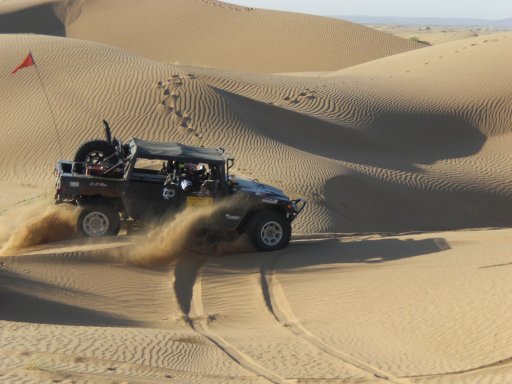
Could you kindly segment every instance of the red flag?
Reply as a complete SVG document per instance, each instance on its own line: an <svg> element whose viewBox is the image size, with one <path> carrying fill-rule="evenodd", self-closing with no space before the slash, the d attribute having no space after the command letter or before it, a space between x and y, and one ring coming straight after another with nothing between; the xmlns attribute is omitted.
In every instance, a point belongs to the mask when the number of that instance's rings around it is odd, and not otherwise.
<svg viewBox="0 0 512 384"><path fill-rule="evenodd" d="M17 71L23 68L28 67L29 67L35 64L31 53L29 53L22 63L15 68L11 73L12 74L16 74Z"/></svg>

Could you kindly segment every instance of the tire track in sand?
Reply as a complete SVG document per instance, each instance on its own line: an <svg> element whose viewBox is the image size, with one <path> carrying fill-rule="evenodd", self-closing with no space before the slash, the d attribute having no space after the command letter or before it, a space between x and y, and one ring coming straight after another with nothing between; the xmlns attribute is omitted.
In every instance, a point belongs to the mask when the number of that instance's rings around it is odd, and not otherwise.
<svg viewBox="0 0 512 384"><path fill-rule="evenodd" d="M202 270L205 260L185 258L179 260L175 267L174 286L175 295L181 308L186 322L193 330L208 340L235 362L248 372L271 383L286 384L296 383L296 380L288 380L258 364L243 352L238 349L221 336L211 331L208 326L209 322L215 319L212 315L205 314L203 310L202 297Z"/></svg>
<svg viewBox="0 0 512 384"><path fill-rule="evenodd" d="M282 287L275 274L274 270L281 254L277 254L269 267L261 266L260 273L262 293L268 309L277 321L291 332L323 352L347 364L371 374L377 378L396 384L403 384L410 383L410 380L396 377L352 356L325 343L305 328L295 316Z"/></svg>

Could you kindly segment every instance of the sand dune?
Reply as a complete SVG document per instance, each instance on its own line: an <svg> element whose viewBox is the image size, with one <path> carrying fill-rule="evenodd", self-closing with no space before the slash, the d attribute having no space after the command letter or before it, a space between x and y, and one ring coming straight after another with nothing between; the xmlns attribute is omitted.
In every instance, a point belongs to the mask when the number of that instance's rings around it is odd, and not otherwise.
<svg viewBox="0 0 512 384"><path fill-rule="evenodd" d="M461 31L433 31L409 35L409 38L415 39L416 38L421 41L429 43L430 45L434 45L475 37L480 35L471 30L467 31L463 30ZM402 36L405 38L408 36Z"/></svg>
<svg viewBox="0 0 512 384"><path fill-rule="evenodd" d="M60 157L71 158L80 141L101 135L101 118L108 118L116 135L126 140L131 136L155 140L168 140L200 145L226 147L237 159L237 174L255 177L273 169L261 179L279 185L294 195L320 193L321 183L333 175L338 165L328 159L323 159L280 143L259 132L259 128L247 124L226 100L207 84L177 67L160 64L108 47L75 40L30 36L2 36L7 58L2 77L7 102L2 104L7 136L3 143L4 151L0 156L2 178L5 183L29 184L51 191L52 181L51 171L53 162ZM52 104L58 105L57 128L53 124L46 100L33 68L28 68L13 77L8 71L31 48L38 65ZM320 205L313 204L310 212L314 218L308 226L318 231L329 225L329 213ZM23 154L23 160L16 158L9 148L32 148L29 154ZM164 96L164 89L158 87L159 81L173 89L174 95ZM32 105L30 114L21 113L19 106L28 103ZM279 167L267 160L270 154L278 154ZM66 52L58 57L46 53L53 51ZM317 186L305 181L305 177L312 177ZM57 137L62 141L62 155L59 148ZM120 62L126 62L127 67L120 68ZM322 169L316 170L319 163Z"/></svg>
<svg viewBox="0 0 512 384"><path fill-rule="evenodd" d="M97 1L57 2L55 6L35 1L25 2L0 1L0 16L11 22L15 11L51 9L66 26L66 35L82 39L18 34L0 35L0 131L0 245L0 382L39 382L336 383L501 383L511 381L510 282L510 230L486 228L510 226L512 218L511 51L512 33L501 33L453 41L417 50L418 44L349 23L320 17L245 8L211 0ZM109 120L116 136L227 148L236 159L235 174L267 182L308 200L308 207L294 225L295 238L287 249L269 254L253 253L246 247L215 250L192 248L186 230L202 217L172 223L150 236L123 236L96 241L72 238L73 213L48 210L53 190L52 169L57 159L70 158L81 141L101 137L103 118ZM31 50L56 118L55 125L34 67L9 74Z"/></svg>
<svg viewBox="0 0 512 384"><path fill-rule="evenodd" d="M91 252L98 248L97 244L83 252L66 252L62 254L57 250L42 251L35 255L12 260L3 258L10 268L1 270L2 320L1 324L2 380L40 382L55 379L81 380L87 382L105 382L113 380L139 380L143 382L159 382L170 379L189 382L217 382L228 376L236 382L244 382L249 375L221 351L188 327L181 319L179 307L172 295L172 284L166 271L154 271L109 265L90 258ZM42 270L40 266L45 259L49 267ZM8 355L8 345L16 345ZM34 313L46 314L41 317L34 317ZM255 379L248 378L249 382L259 382ZM26 323L21 329L15 325Z"/></svg>
<svg viewBox="0 0 512 384"><path fill-rule="evenodd" d="M345 382L450 383L509 380L510 372L506 367L510 351L510 314L505 303L509 285L507 268L510 264L510 230L493 231L482 230L402 236L362 236L298 241L285 251L267 255L251 254L203 260L181 259L169 269L146 270L101 262L102 244L86 245L70 253L69 243L56 244L22 256L1 259L8 267L0 270L0 289L2 300L0 350L2 354L0 373L5 380L34 382L53 379L98 382L118 380L156 382L169 378L190 382L221 382L227 379L236 382ZM17 348L7 353L14 342Z"/></svg>
<svg viewBox="0 0 512 384"><path fill-rule="evenodd" d="M510 47L509 33L455 42L394 56L341 71L324 78L284 77L226 72L158 64L120 50L82 41L32 36L3 36L6 58L2 79L7 101L2 106L7 132L0 155L3 181L51 188L50 164L61 155L56 141L57 131L62 142L62 156L70 158L79 142L101 134L100 118L109 119L116 135L126 139L133 136L156 140L169 140L201 145L226 147L237 159L236 173L278 185L294 196L305 196L311 203L308 214L296 224L300 232L398 231L443 228L508 225L510 214L503 205L509 197L510 176L507 147L510 111L509 72L507 56L498 54ZM31 67L13 77L8 72L29 49L33 50L52 102L58 106L56 131L35 73ZM33 148L21 161L8 148ZM29 104L36 113L20 114L19 105ZM57 58L47 53L57 50L65 52ZM172 90L169 96L164 95L165 88Z"/></svg>
<svg viewBox="0 0 512 384"><path fill-rule="evenodd" d="M368 237L359 239L329 240L318 243L318 257L312 262L307 245L298 243L293 254L280 256L270 272L279 283L293 314L320 342L364 360L368 366L376 367L397 377L407 377L414 380L419 375L426 382L471 382L472 375L488 370L487 375L492 375L492 370L508 363L510 333L506 324L511 314L503 304L506 294L502 289L507 286L505 268L511 262L506 250L510 230L440 233L395 237ZM451 373L469 373L468 377L450 377ZM478 320L483 312L486 319L495 319L490 323ZM317 289L321 292L336 292L332 295L317 295ZM489 255L488 248L498 251ZM343 327L338 325L343 317Z"/></svg>
<svg viewBox="0 0 512 384"><path fill-rule="evenodd" d="M420 44L383 33L352 23L329 18L299 14L256 9L238 6L213 0L152 0L148 1L132 0L84 1L78 19L67 21L66 30L69 37L91 40L122 48L151 59L165 62L257 72L283 72L339 69L382 57L422 47ZM120 6L124 10L121 18L118 12Z"/></svg>
<svg viewBox="0 0 512 384"><path fill-rule="evenodd" d="M335 160L345 173L326 182L323 192L324 203L342 217L337 230L350 231L350 227L365 231L410 230L472 226L490 226L509 225L510 158L505 149L509 142L510 91L508 57L500 53L510 49L510 34L499 34L451 43L393 56L333 73L326 78L251 76L202 70L206 75L198 77L211 85L226 91L228 100L237 100L237 111L243 105L246 120L253 119L268 136L299 149ZM259 109L251 114L251 106Z"/></svg>
<svg viewBox="0 0 512 384"><path fill-rule="evenodd" d="M482 36L505 32L510 32L511 28L505 25L499 26L484 26L468 25L432 25L424 24L420 26L416 24L409 25L405 24L395 25L390 24L384 25L371 25L371 27L379 31L390 33L396 36L421 42L430 45L436 45L479 36Z"/></svg>

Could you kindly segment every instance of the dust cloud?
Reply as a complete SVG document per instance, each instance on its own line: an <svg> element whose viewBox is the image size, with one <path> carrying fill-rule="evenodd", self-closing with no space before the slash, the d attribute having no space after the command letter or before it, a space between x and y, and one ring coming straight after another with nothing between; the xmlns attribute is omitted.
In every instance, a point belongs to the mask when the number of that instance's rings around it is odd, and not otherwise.
<svg viewBox="0 0 512 384"><path fill-rule="evenodd" d="M236 253L243 253L255 251L247 237L243 235L229 239L214 239L211 234L199 229L219 211L226 208L225 203L214 207L188 208L174 217L154 227L135 244L127 248L110 250L110 256L119 261L145 267L165 265L182 257L192 257L203 259L209 256L218 256Z"/></svg>
<svg viewBox="0 0 512 384"><path fill-rule="evenodd" d="M4 256L14 254L26 248L47 243L71 238L76 235L76 224L78 212L74 207L62 205L56 206L50 200L39 200L27 205L16 207L3 214L0 218L0 241L2 245L0 249L0 256Z"/></svg>
<svg viewBox="0 0 512 384"><path fill-rule="evenodd" d="M181 257L192 257L203 259L209 256L217 256L255 251L246 235L242 235L227 239L213 236L200 228L219 211L226 209L227 202L213 207L188 208L174 217L154 225L149 226L149 230L141 232L139 236L134 236L128 240L131 245L101 252L103 261L120 262L140 266L148 267L168 264ZM55 241L71 239L77 236L76 223L80 212L78 208L68 205L61 205L55 206L51 199L34 201L30 204L16 207L0 215L0 256L14 255L25 249Z"/></svg>

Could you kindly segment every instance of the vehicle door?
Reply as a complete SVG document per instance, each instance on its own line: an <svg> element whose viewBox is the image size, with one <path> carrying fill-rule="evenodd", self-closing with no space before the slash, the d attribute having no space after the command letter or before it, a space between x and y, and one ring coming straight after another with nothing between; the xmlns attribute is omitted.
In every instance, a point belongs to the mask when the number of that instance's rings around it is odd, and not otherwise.
<svg viewBox="0 0 512 384"><path fill-rule="evenodd" d="M178 210L180 205L181 194L177 185L165 185L167 175L161 161L148 160L144 159L137 159L136 163L124 192L124 200L129 215L136 220L148 220L161 218Z"/></svg>
<svg viewBox="0 0 512 384"><path fill-rule="evenodd" d="M221 186L219 172L216 171L218 166L205 163L200 163L196 165L196 172L193 185L190 189L185 189L184 197L184 205L188 208L192 209L211 208L224 196Z"/></svg>

